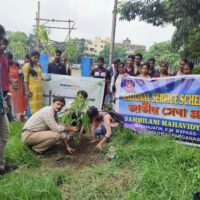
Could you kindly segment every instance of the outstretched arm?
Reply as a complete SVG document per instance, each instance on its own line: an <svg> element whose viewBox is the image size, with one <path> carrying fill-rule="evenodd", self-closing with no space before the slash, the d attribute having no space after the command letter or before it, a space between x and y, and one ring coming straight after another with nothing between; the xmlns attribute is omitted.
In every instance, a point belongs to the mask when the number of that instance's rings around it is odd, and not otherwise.
<svg viewBox="0 0 200 200"><path fill-rule="evenodd" d="M106 132L105 136L103 137L101 141L97 144L96 148L100 150L102 150L104 147L107 141L110 137L112 133L111 126L111 122L110 124L111 118L112 117L108 114L104 117L104 121Z"/></svg>
<svg viewBox="0 0 200 200"><path fill-rule="evenodd" d="M69 146L67 138L66 137L61 139L65 147L66 151L67 151L71 154L75 152L75 149L74 149Z"/></svg>

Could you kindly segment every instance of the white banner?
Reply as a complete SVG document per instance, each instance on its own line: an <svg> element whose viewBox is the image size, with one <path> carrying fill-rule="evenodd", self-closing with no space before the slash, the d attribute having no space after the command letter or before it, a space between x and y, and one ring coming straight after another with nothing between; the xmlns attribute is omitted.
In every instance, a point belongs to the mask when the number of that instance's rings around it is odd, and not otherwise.
<svg viewBox="0 0 200 200"><path fill-rule="evenodd" d="M80 90L85 90L88 94L88 98L91 102L90 105L96 107L100 110L102 108L103 98L104 93L105 81L101 79L90 78L86 77L76 77L72 76L60 75L51 74L50 77L51 81L43 81L44 99L44 104L45 106L49 105L50 101L52 101L54 96L62 96L64 97L66 101L66 105L64 109L66 108L69 102L73 101L75 97L77 92Z"/></svg>

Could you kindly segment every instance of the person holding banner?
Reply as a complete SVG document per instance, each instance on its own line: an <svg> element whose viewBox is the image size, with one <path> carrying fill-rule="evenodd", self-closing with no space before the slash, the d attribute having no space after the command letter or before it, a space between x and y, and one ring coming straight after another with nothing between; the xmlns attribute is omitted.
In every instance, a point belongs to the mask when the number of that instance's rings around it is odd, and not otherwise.
<svg viewBox="0 0 200 200"><path fill-rule="evenodd" d="M36 112L41 108L43 107L43 94L42 75L42 71L41 67L38 63L39 58L40 54L38 51L32 51L30 58L31 56L30 62L25 65L24 64L23 71L24 78L25 94L29 102L28 102L30 110L30 115L31 115Z"/></svg>
<svg viewBox="0 0 200 200"><path fill-rule="evenodd" d="M153 58L149 58L147 62L147 63L149 66L149 72L148 72L150 77L155 77L153 78L159 77L159 73L157 70L156 72L155 65L156 60Z"/></svg>
<svg viewBox="0 0 200 200"><path fill-rule="evenodd" d="M180 69L176 72L175 73L174 75L177 76L185 75L183 73L183 68L187 63L188 65L188 60L186 59L182 59L180 62L179 67L180 65Z"/></svg>
<svg viewBox="0 0 200 200"><path fill-rule="evenodd" d="M53 102L51 106L47 106L34 113L26 123L23 128L21 137L23 142L30 147L36 152L40 154L44 152L51 147L60 141L62 141L65 147L66 151L70 152L68 153L73 153L75 150L71 148L68 144L68 140L73 133L78 131L76 127L68 126L70 125L63 126L58 123L58 117L57 113L61 111L65 104L65 100L64 97L59 96L55 96L57 97L54 97Z"/></svg>
<svg viewBox="0 0 200 200"><path fill-rule="evenodd" d="M113 110L116 110L114 111L119 112L119 102L118 104L119 92L120 88L121 80L123 77L129 75L126 72L125 64L123 62L119 62L121 63L118 63L116 70L116 74L112 77L111 83L111 87L113 99Z"/></svg>
<svg viewBox="0 0 200 200"><path fill-rule="evenodd" d="M170 76L168 72L168 64L166 62L162 61L161 60L160 67L160 73L159 77L169 77Z"/></svg>
<svg viewBox="0 0 200 200"><path fill-rule="evenodd" d="M190 62L186 63L183 67L183 75L191 75L194 68L194 63Z"/></svg>
<svg viewBox="0 0 200 200"><path fill-rule="evenodd" d="M149 73L149 69L150 67L148 63L144 63L142 66L141 70L141 74L137 77L144 78L152 78L150 77L148 71Z"/></svg>
<svg viewBox="0 0 200 200"><path fill-rule="evenodd" d="M112 72L111 76L115 75L117 72L117 64L121 62L119 58L115 60L113 60L113 61L111 65L111 66L108 66L107 69L109 71L111 71L111 67L112 68ZM109 70L108 67L110 67Z"/></svg>

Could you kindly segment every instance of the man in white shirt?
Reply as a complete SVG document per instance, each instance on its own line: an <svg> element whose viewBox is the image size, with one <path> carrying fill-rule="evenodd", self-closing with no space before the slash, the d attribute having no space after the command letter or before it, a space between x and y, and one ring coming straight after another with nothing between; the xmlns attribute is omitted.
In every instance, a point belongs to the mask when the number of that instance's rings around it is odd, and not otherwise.
<svg viewBox="0 0 200 200"><path fill-rule="evenodd" d="M34 113L24 126L22 132L22 140L35 151L38 153L42 153L54 145L61 140L63 143L66 149L69 153L73 153L75 149L73 149L68 145L69 133L78 131L76 127L68 126L63 126L58 123L58 118L57 113L61 111L65 104L65 99L60 96L56 96L58 97L54 97L53 102L51 106L47 106Z"/></svg>

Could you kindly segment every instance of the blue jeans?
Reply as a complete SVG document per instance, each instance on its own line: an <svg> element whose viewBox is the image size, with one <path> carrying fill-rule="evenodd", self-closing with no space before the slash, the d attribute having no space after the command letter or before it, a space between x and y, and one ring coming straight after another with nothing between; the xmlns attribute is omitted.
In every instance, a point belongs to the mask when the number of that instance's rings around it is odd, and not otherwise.
<svg viewBox="0 0 200 200"><path fill-rule="evenodd" d="M96 128L95 131L96 136L99 136L99 138L102 134L104 136L106 134L106 130L105 125L104 123L101 123L100 127Z"/></svg>

